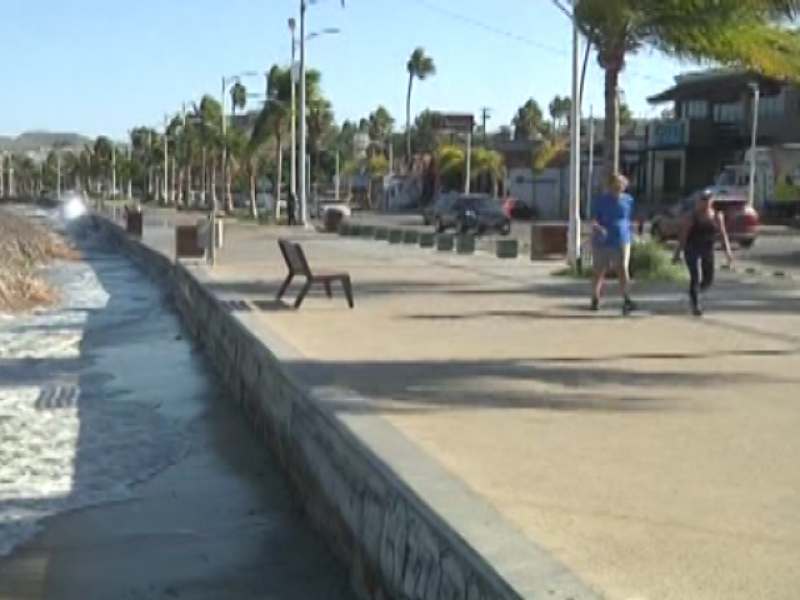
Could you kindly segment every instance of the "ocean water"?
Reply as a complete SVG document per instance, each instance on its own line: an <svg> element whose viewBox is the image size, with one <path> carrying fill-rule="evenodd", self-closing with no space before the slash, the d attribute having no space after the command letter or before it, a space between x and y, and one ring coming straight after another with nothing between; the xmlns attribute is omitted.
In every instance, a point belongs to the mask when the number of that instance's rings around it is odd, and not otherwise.
<svg viewBox="0 0 800 600"><path fill-rule="evenodd" d="M156 287L144 278L126 259L108 250L103 240L85 224L78 206L65 210L18 209L74 237L84 254L84 261L56 264L47 269L47 276L59 289L63 298L56 307L21 316L0 314L0 557L35 535L49 516L102 503L125 501L135 495L135 484L149 478L178 461L187 450L186 425L196 404L182 402L182 398L209 393L209 384L189 343L182 339L179 324Z"/></svg>

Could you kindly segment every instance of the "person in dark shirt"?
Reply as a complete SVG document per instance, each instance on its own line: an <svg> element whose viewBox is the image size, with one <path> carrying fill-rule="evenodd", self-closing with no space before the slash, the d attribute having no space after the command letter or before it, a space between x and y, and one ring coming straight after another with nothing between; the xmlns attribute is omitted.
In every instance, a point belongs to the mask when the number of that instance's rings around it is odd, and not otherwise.
<svg viewBox="0 0 800 600"><path fill-rule="evenodd" d="M290 191L287 200L286 211L287 209L287 221L288 225L293 226L297 224L297 217L296 213L297 209L297 204L295 194L294 192Z"/></svg>
<svg viewBox="0 0 800 600"><path fill-rule="evenodd" d="M628 314L636 308L628 293L630 252L632 237L632 219L634 203L633 198L625 192L628 186L628 180L620 175L612 175L607 182L607 191L597 196L592 203L592 239L593 283L591 303L591 310L595 311L599 310L606 273L610 270L616 271L623 300L623 313Z"/></svg>
<svg viewBox="0 0 800 600"><path fill-rule="evenodd" d="M682 251L690 278L688 291L693 314L700 317L703 313L700 298L701 293L709 289L713 283L715 266L714 255L717 236L721 237L729 265L733 259L729 239L727 234L723 214L715 211L713 204L714 196L712 190L706 190L699 197L695 206L691 212L683 217L679 249L676 255L678 261Z"/></svg>

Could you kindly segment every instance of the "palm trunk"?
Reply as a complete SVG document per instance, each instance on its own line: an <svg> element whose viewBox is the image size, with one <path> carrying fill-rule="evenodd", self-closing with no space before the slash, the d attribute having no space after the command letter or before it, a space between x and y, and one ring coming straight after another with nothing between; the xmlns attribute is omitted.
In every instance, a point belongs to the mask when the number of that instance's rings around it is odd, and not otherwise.
<svg viewBox="0 0 800 600"><path fill-rule="evenodd" d="M209 162L209 179L210 187L212 208L216 212L219 208L217 192L216 162L213 156Z"/></svg>
<svg viewBox="0 0 800 600"><path fill-rule="evenodd" d="M256 170L255 159L251 158L248 162L249 184L249 190L250 212L252 218L258 221L258 213L256 189Z"/></svg>
<svg viewBox="0 0 800 600"><path fill-rule="evenodd" d="M281 192L282 170L283 154L282 143L282 139L279 134L276 139L277 143L277 148L276 152L277 156L276 173L275 182L273 187L274 193L274 217L277 222L280 215L280 204Z"/></svg>
<svg viewBox="0 0 800 600"><path fill-rule="evenodd" d="M413 74L409 74L409 78L407 91L406 106L406 164L407 168L410 168L411 162L411 98L413 82Z"/></svg>
<svg viewBox="0 0 800 600"><path fill-rule="evenodd" d="M234 211L233 199L232 194L232 186L233 170L230 168L229 159L226 163L226 179L225 183L226 205L226 211L230 213Z"/></svg>
<svg viewBox="0 0 800 600"><path fill-rule="evenodd" d="M622 60L605 60L605 113L603 150L604 168L606 176L611 176L619 173L620 159L620 141L619 104L619 77L622 66Z"/></svg>

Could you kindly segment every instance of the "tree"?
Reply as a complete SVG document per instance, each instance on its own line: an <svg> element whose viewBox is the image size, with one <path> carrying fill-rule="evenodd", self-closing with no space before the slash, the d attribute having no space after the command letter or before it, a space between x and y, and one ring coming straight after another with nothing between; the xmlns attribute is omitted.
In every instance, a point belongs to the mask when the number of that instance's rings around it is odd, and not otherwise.
<svg viewBox="0 0 800 600"><path fill-rule="evenodd" d="M414 80L424 81L426 79L435 75L436 69L433 59L427 55L423 47L417 47L413 51L406 65L408 76L408 82L406 102L406 164L411 165L411 99Z"/></svg>
<svg viewBox="0 0 800 600"><path fill-rule="evenodd" d="M382 143L388 142L392 132L395 120L386 108L382 105L370 114L367 120L367 125L370 138L373 141L378 141Z"/></svg>
<svg viewBox="0 0 800 600"><path fill-rule="evenodd" d="M628 125L632 124L634 120L634 116L632 111L628 105L625 101L621 101L619 107L619 113L620 125Z"/></svg>
<svg viewBox="0 0 800 600"><path fill-rule="evenodd" d="M512 125L514 129L514 139L534 140L548 131L544 119L543 111L538 103L534 98L529 98L523 105L519 107L515 115L512 120Z"/></svg>
<svg viewBox="0 0 800 600"><path fill-rule="evenodd" d="M580 0L575 10L580 30L597 51L599 65L604 71L605 105L604 160L607 173L618 174L620 159L619 135L620 131L619 79L629 55L647 47L658 49L673 57L705 62L712 61L723 65L757 71L769 76L795 78L800 76L800 35L784 25L799 14L800 2L794 0ZM561 0L553 0L562 10L566 9Z"/></svg>

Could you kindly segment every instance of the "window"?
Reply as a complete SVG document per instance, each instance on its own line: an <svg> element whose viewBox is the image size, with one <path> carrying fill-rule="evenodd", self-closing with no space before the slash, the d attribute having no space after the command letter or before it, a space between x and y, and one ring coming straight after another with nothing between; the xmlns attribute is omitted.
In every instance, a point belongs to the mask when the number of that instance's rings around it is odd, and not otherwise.
<svg viewBox="0 0 800 600"><path fill-rule="evenodd" d="M782 91L779 95L762 97L759 100L758 113L760 117L773 117L782 116L784 112L784 95Z"/></svg>
<svg viewBox="0 0 800 600"><path fill-rule="evenodd" d="M715 122L728 123L742 121L744 120L744 105L741 101L732 103L718 104L714 105L713 110L713 119Z"/></svg>
<svg viewBox="0 0 800 600"><path fill-rule="evenodd" d="M681 106L681 117L686 118L707 118L708 114L708 103L704 100L690 100L682 102Z"/></svg>

